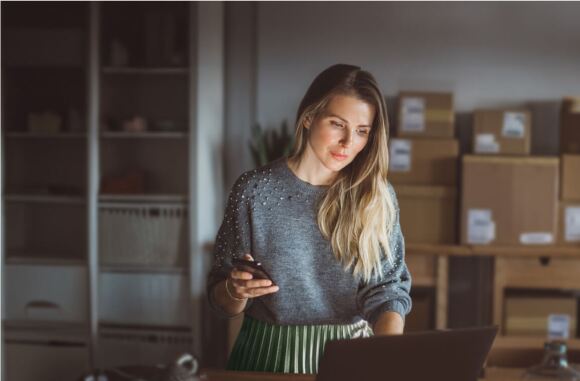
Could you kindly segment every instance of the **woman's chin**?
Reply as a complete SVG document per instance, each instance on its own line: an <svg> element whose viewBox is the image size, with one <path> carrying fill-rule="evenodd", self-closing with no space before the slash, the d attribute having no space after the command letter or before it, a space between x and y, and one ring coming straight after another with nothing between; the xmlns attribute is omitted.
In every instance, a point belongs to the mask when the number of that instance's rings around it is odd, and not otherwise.
<svg viewBox="0 0 580 381"><path fill-rule="evenodd" d="M338 172L348 165L348 161L337 161L331 158L330 160L325 163L325 166L330 170L334 172Z"/></svg>

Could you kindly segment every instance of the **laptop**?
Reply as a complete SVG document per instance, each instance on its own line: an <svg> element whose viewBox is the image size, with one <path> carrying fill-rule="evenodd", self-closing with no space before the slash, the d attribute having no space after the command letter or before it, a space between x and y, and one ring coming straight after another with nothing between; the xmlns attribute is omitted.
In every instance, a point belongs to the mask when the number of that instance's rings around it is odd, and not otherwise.
<svg viewBox="0 0 580 381"><path fill-rule="evenodd" d="M346 339L334 340L327 343L321 359L316 381L420 381L433 380L456 381L476 381L480 375L484 362L497 333L498 326L420 332L389 336L377 336L366 338Z"/></svg>

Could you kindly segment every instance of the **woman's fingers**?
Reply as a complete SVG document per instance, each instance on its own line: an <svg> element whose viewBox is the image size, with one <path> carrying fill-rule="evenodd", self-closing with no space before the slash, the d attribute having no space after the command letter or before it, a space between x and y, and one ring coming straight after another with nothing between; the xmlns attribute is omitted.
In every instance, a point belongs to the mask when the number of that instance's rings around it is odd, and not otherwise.
<svg viewBox="0 0 580 381"><path fill-rule="evenodd" d="M231 276L231 285L235 290L236 294L241 297L248 298L253 298L276 292L279 290L279 286L273 285L271 281L266 279L249 279L249 280L238 277ZM250 273L238 272L242 275L245 274L252 275Z"/></svg>
<svg viewBox="0 0 580 381"><path fill-rule="evenodd" d="M241 293L244 297L253 298L259 297L265 295L277 292L280 288L277 286L270 286L270 287L248 288L244 289Z"/></svg>
<svg viewBox="0 0 580 381"><path fill-rule="evenodd" d="M235 269L231 271L231 273L230 277L233 279L239 279L248 280L253 279L253 275L251 273L237 270L236 271Z"/></svg>
<svg viewBox="0 0 580 381"><path fill-rule="evenodd" d="M277 292L280 288L277 286L271 286L269 287L263 287L250 289L249 292L253 297L257 297Z"/></svg>
<svg viewBox="0 0 580 381"><path fill-rule="evenodd" d="M277 292L280 287L273 285L271 281L267 279L254 279L252 274L248 272L233 269L230 273L231 284L235 289L236 294L241 297L248 298L253 298ZM253 257L249 253L244 255L244 259L254 261Z"/></svg>
<svg viewBox="0 0 580 381"><path fill-rule="evenodd" d="M267 287L272 285L272 281L263 279L247 280L243 280L237 279L238 280L233 280L232 283L233 284L239 287L248 288L254 288Z"/></svg>

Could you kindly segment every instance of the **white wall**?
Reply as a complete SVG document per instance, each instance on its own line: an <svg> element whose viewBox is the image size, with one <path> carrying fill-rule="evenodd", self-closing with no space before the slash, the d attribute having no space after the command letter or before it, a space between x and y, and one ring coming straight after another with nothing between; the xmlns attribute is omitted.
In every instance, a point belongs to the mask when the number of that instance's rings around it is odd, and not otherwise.
<svg viewBox="0 0 580 381"><path fill-rule="evenodd" d="M300 100L315 75L329 65L340 62L360 65L373 73L387 96L395 95L400 89L451 90L455 93L456 110L469 111L476 107L487 107L522 104L529 101L557 101L564 95L580 93L580 3L485 2L407 3L386 2L360 3L347 2L329 3L323 2L259 3L257 7L257 58L256 62L257 120L267 127L278 127L285 117L292 123Z"/></svg>
<svg viewBox="0 0 580 381"><path fill-rule="evenodd" d="M200 2L191 7L192 16L196 21L195 26L190 31L190 37L195 43L195 48L190 59L198 65L192 69L191 76L194 80L190 96L190 117L194 122L194 133L190 135L192 149L190 157L190 165L194 174L191 178L190 188L191 210L194 215L190 229L192 255L190 263L190 283L194 318L193 324L194 346L194 356L202 356L202 341L204 330L202 313L208 313L203 308L206 302L205 281L212 258L207 250L209 244L214 241L223 216L223 195L225 191L223 185L223 158L225 94L224 4L216 2Z"/></svg>

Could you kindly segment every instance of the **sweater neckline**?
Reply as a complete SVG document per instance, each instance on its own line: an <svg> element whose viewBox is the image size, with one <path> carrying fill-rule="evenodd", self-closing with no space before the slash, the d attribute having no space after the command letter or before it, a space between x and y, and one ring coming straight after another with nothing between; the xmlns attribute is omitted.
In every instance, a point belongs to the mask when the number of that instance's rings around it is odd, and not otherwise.
<svg viewBox="0 0 580 381"><path fill-rule="evenodd" d="M322 193L328 190L329 186L323 185L314 185L299 178L291 169L288 164L288 157L281 157L281 165L288 178L294 183L296 184L298 188L305 192L312 193Z"/></svg>

